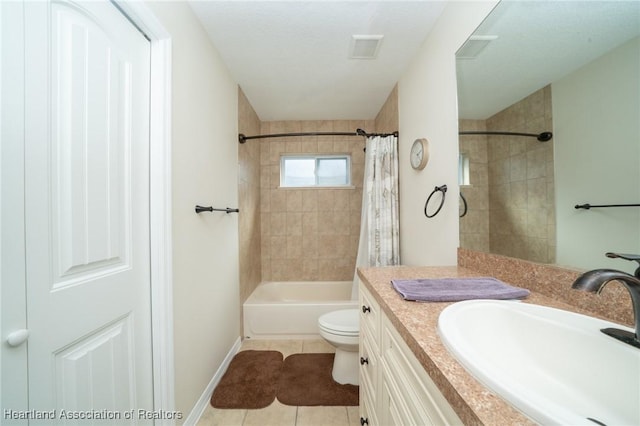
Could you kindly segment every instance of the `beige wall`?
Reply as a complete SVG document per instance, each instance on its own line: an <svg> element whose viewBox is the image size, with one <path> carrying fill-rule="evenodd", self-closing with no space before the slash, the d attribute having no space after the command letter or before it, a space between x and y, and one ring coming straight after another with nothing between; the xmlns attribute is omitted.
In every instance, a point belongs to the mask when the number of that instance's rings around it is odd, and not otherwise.
<svg viewBox="0 0 640 426"><path fill-rule="evenodd" d="M458 159L458 136L455 52L482 21L498 1L457 1L448 3L433 29L425 41L414 61L398 82L400 185L401 260L406 265L453 265L457 263L457 251L459 236L457 165ZM425 169L419 172L410 168L408 153L415 138L427 138L430 142L430 159ZM442 211L432 219L425 218L423 211L426 198L435 186L448 185L447 199Z"/></svg>
<svg viewBox="0 0 640 426"><path fill-rule="evenodd" d="M239 251L239 272L240 300L242 304L261 281L261 246L260 201L260 146L258 141L249 141L243 144L238 144L238 160L239 164L238 185L240 215L238 219ZM260 133L260 120L241 89L238 89L238 132L247 135L255 135Z"/></svg>
<svg viewBox="0 0 640 426"><path fill-rule="evenodd" d="M558 262L586 269L608 267L632 273L637 265L633 262L604 258L605 252L640 253L640 208L617 208L577 210L572 207L577 204L623 204L640 202L640 78L640 38L635 38L552 84L556 159L556 188L558 204Z"/></svg>
<svg viewBox="0 0 640 426"><path fill-rule="evenodd" d="M540 142L533 138L506 136L488 136L490 213L490 230L491 252L542 263L555 263L555 213L553 159L553 149L554 139L547 142ZM491 117L487 121L487 130L537 133L553 130L551 106L551 87L547 86Z"/></svg>
<svg viewBox="0 0 640 426"><path fill-rule="evenodd" d="M316 136L295 138L267 139L250 141L260 145L261 191L262 281L352 280L354 271L359 236L364 165L364 139L359 136ZM350 153L352 162L352 182L355 188L345 189L279 189L280 157L281 153ZM300 132L354 132L358 127L371 132L374 127L373 121L342 121L302 121L262 122L260 134Z"/></svg>
<svg viewBox="0 0 640 426"><path fill-rule="evenodd" d="M237 86L188 5L182 2L149 2L148 5L172 37L172 171L174 348L175 366L175 395L176 409L188 415L239 336L238 253L238 214L211 213L194 214L195 204L235 207L238 202Z"/></svg>

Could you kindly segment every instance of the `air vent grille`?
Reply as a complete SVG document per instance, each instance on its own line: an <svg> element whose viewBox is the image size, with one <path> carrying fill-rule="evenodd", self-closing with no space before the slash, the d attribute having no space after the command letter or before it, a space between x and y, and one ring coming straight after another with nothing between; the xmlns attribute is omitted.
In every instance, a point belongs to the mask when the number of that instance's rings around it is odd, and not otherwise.
<svg viewBox="0 0 640 426"><path fill-rule="evenodd" d="M488 45L490 43L498 38L497 36L493 35L473 35L463 44L456 54L456 59L475 59Z"/></svg>
<svg viewBox="0 0 640 426"><path fill-rule="evenodd" d="M350 55L350 59L376 59L384 35L353 35L351 44Z"/></svg>

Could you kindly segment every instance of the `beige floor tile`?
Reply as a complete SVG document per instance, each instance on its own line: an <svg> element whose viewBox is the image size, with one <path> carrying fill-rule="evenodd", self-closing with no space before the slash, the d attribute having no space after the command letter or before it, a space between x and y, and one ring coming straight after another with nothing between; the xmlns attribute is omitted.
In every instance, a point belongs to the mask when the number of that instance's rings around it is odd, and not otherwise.
<svg viewBox="0 0 640 426"><path fill-rule="evenodd" d="M282 404L277 400L269 406L263 409L255 410L247 410L243 426L295 426L296 422L296 417L297 407L293 406L287 406Z"/></svg>
<svg viewBox="0 0 640 426"><path fill-rule="evenodd" d="M336 407L332 406L306 407L298 407L298 415L297 417L296 426L349 426L349 422L346 407L340 406Z"/></svg>
<svg viewBox="0 0 640 426"><path fill-rule="evenodd" d="M241 346L240 351L249 350L269 350L272 342L271 340L253 339L244 339Z"/></svg>
<svg viewBox="0 0 640 426"><path fill-rule="evenodd" d="M360 426L360 413L359 406L346 406L348 418L348 422L350 426Z"/></svg>
<svg viewBox="0 0 640 426"><path fill-rule="evenodd" d="M248 410L230 409L218 409L208 406L204 413L198 421L197 426L242 426L244 421L245 416Z"/></svg>
<svg viewBox="0 0 640 426"><path fill-rule="evenodd" d="M302 353L334 353L335 349L333 346L323 339L303 340L303 346Z"/></svg>
<svg viewBox="0 0 640 426"><path fill-rule="evenodd" d="M302 352L303 342L302 340L271 340L270 350L276 350L281 352L285 358L289 355Z"/></svg>

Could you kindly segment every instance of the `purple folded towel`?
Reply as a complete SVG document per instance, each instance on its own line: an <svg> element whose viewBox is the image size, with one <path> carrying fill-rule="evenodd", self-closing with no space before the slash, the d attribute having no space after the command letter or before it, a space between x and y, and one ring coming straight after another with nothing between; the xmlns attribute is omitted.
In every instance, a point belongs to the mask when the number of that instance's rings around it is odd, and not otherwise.
<svg viewBox="0 0 640 426"><path fill-rule="evenodd" d="M458 301L474 299L520 299L525 298L530 294L529 290L508 285L494 278L488 277L474 277L470 278L417 279L413 280L392 280L391 282L396 291L401 294L405 300L439 302Z"/></svg>

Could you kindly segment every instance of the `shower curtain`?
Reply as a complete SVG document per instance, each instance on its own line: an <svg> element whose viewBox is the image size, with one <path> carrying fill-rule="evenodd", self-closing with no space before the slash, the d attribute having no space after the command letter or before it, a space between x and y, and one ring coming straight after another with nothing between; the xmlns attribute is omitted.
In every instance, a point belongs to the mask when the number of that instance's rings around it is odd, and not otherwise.
<svg viewBox="0 0 640 426"><path fill-rule="evenodd" d="M356 268L362 266L387 266L400 264L399 247L398 173L397 136L390 135L385 137L373 136L367 138L366 150L360 237L356 263ZM353 281L352 294L352 299L358 299L358 279L356 270Z"/></svg>

